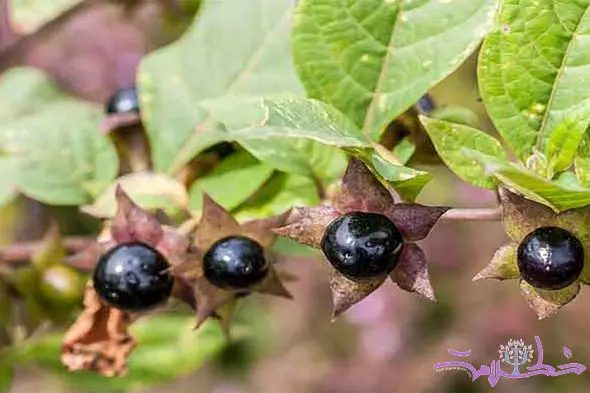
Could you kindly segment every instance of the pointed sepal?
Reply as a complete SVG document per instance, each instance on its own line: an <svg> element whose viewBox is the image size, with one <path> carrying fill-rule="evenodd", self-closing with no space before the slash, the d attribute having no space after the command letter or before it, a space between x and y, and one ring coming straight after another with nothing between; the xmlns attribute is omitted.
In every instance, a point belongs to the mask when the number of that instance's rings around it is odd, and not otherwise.
<svg viewBox="0 0 590 393"><path fill-rule="evenodd" d="M555 213L548 207L539 203L532 201L510 191L504 187L498 189L502 214L502 220L507 234L513 241L520 242L527 234L540 227L548 225L555 216Z"/></svg>
<svg viewBox="0 0 590 393"><path fill-rule="evenodd" d="M338 211L332 207L328 206L316 206L318 207L300 208L294 209L290 217L288 225L274 229L273 232L278 235L285 237L297 242L317 249L321 248L321 242L328 225L340 215Z"/></svg>
<svg viewBox="0 0 590 393"><path fill-rule="evenodd" d="M354 281L346 277L332 269L329 280L332 294L333 310L332 314L333 320L351 307L364 299L377 289L382 284L387 276L370 279L365 279L361 281Z"/></svg>
<svg viewBox="0 0 590 393"><path fill-rule="evenodd" d="M556 313L559 309L573 300L578 294L580 290L580 284L576 282L565 288L558 290L550 290L552 291L538 289L532 286L522 279L520 282L520 291L530 307L535 311L539 319L544 319Z"/></svg>
<svg viewBox="0 0 590 393"><path fill-rule="evenodd" d="M389 276L401 289L416 293L429 300L435 301L435 295L429 277L428 267L425 255L421 248L417 245L412 243L406 243L403 247L398 264Z"/></svg>
<svg viewBox="0 0 590 393"><path fill-rule="evenodd" d="M416 204L399 203L394 205L389 212L384 212L392 221L400 231L405 239L412 242L424 239L429 233L432 228L443 214L450 209L449 207L427 206Z"/></svg>
<svg viewBox="0 0 590 393"><path fill-rule="evenodd" d="M341 188L334 198L333 204L336 209L342 212L360 211L380 213L390 210L394 203L392 195L379 181L361 161L355 158L351 158L341 183Z"/></svg>
<svg viewBox="0 0 590 393"><path fill-rule="evenodd" d="M519 278L520 274L517 263L517 244L510 242L497 250L494 255L490 263L473 278L473 282L482 279L495 279L502 280Z"/></svg>

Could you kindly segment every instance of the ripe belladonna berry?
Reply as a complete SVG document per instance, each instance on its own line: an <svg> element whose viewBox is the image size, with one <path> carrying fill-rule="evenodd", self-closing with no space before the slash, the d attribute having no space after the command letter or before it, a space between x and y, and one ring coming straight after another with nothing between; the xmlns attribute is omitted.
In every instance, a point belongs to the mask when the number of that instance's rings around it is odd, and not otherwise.
<svg viewBox="0 0 590 393"><path fill-rule="evenodd" d="M139 105L137 91L135 87L128 87L120 90L115 93L111 98L107 104L106 110L108 114L135 113L139 112Z"/></svg>
<svg viewBox="0 0 590 393"><path fill-rule="evenodd" d="M165 258L155 249L143 243L134 242L117 245L100 258L93 275L93 282L95 290L102 300L113 307L127 311L144 311L152 308L164 302L170 295L173 284L173 278L166 270L170 267Z"/></svg>
<svg viewBox="0 0 590 393"><path fill-rule="evenodd" d="M328 225L321 242L322 250L328 260L336 270L345 276L353 280L379 277L391 272L397 264L402 246L403 240L401 234L392 221L383 215L374 213L352 212L339 217Z"/></svg>
<svg viewBox="0 0 590 393"><path fill-rule="evenodd" d="M557 227L541 227L528 234L518 246L517 257L518 267L522 277L527 282L538 289L555 290L565 288L574 282L581 274L584 264L584 250L580 241L568 231Z"/></svg>
<svg viewBox="0 0 590 393"><path fill-rule="evenodd" d="M268 271L269 265L265 255L263 247L255 241L249 238L241 236L230 236L219 240L214 243L205 254L203 261L205 278L212 284L220 288L227 289L246 289L262 281L265 277Z"/></svg>

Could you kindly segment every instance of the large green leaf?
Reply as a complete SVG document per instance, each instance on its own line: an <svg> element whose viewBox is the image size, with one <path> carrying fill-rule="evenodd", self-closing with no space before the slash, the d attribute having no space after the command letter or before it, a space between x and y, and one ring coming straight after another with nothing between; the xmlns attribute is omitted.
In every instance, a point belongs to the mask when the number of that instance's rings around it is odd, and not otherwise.
<svg viewBox="0 0 590 393"><path fill-rule="evenodd" d="M226 158L209 173L206 175L197 179L191 188L190 193L190 206L193 211L201 211L203 198L203 191L207 193L218 203L226 209L230 210L238 206L258 190L260 186L266 182L272 175L274 171L272 167L257 160L245 151L230 155Z"/></svg>
<svg viewBox="0 0 590 393"><path fill-rule="evenodd" d="M61 100L51 104L44 105L42 109L4 124L0 125L0 166L3 170L0 191L0 202L7 200L6 196L17 190L45 203L63 205L77 205L86 203L113 180L118 170L118 159L114 148L107 138L99 133L98 128L102 116L100 111L87 104L70 100Z"/></svg>
<svg viewBox="0 0 590 393"><path fill-rule="evenodd" d="M87 372L70 373L66 371L59 361L62 334L48 335L39 340L21 344L16 348L15 359L26 364L31 363L42 365L54 371L78 389L93 391L103 391L120 392L149 387L171 381L196 369L219 352L224 346L226 342L223 332L215 322L205 324L198 330L194 331L194 318L180 315L159 315L138 322L132 326L131 331L138 341L138 347L131 353L128 363L129 372L124 376L116 378L106 378Z"/></svg>
<svg viewBox="0 0 590 393"><path fill-rule="evenodd" d="M587 187L590 187L590 135L587 131L584 135L579 147L577 154L575 158L575 173L581 184Z"/></svg>
<svg viewBox="0 0 590 393"><path fill-rule="evenodd" d="M361 148L370 146L370 141L349 119L340 112L329 105L316 100L287 95L280 95L267 97L232 96L203 102L202 107L206 109L210 117L214 122L219 123L226 134L225 138L235 139L242 142L252 141L256 143L271 138L289 139L294 138L304 138L320 142L326 145ZM208 132L220 132L215 130Z"/></svg>
<svg viewBox="0 0 590 393"><path fill-rule="evenodd" d="M143 122L146 127L153 151L153 159L156 169L171 173L175 172L202 150L224 139L224 135L214 132L216 128L200 105L201 101L231 94L263 94L283 92L303 93L293 67L290 52L291 15L295 0L250 0L246 1L216 0L205 2L190 29L179 41L146 57L140 67L138 78ZM211 131L203 136L205 129Z"/></svg>
<svg viewBox="0 0 590 393"><path fill-rule="evenodd" d="M294 35L294 54L297 70L310 96L330 103L353 119L356 124L376 139L389 123L419 99L425 93L456 68L467 58L492 26L493 15L497 5L497 0L456 0L450 1L430 0L397 1L369 0L301 0L296 13Z"/></svg>
<svg viewBox="0 0 590 393"><path fill-rule="evenodd" d="M546 155L550 138L558 125L568 118L576 118L579 114L590 111L590 43L587 39L590 29L590 0L504 0L494 30L485 41L481 51L479 66L479 81L482 97L493 122L510 147L523 162L537 150ZM586 129L590 118L581 118L580 128Z"/></svg>
<svg viewBox="0 0 590 393"><path fill-rule="evenodd" d="M463 148L468 148L489 156L494 157L498 160L508 162L503 148L497 140L484 132L464 125L451 123L421 116L420 119L431 139L439 156L453 172L464 180L476 186L492 189L496 187L497 181L489 171L486 164L464 154Z"/></svg>
<svg viewBox="0 0 590 393"><path fill-rule="evenodd" d="M34 112L47 104L67 97L48 76L38 69L32 68L24 67L22 68L14 68L4 73L0 79L0 124Z"/></svg>

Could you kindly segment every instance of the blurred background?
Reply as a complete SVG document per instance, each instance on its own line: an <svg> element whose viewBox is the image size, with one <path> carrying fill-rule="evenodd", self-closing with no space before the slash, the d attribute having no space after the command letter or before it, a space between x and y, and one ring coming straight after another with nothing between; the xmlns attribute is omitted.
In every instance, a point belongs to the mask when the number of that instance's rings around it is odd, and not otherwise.
<svg viewBox="0 0 590 393"><path fill-rule="evenodd" d="M7 322L5 316L20 312L27 317L24 323L36 326L32 334L14 329L0 337L0 347L15 339L21 348L11 393L43 392L48 393L92 391L227 393L383 393L399 392L438 393L486 392L493 390L484 376L473 383L466 374L456 371L434 372L433 364L451 360L446 348L462 351L472 349L471 363L478 367L498 358L499 345L520 337L528 344L534 344L534 335L542 337L546 363L554 365L567 363L562 350L565 345L574 352L571 360L590 366L590 325L587 321L587 290L550 320L539 321L520 296L516 282L471 282L472 277L487 264L496 249L507 240L499 222L453 222L441 220L422 244L430 261L431 277L439 302L430 304L387 283L336 321L330 322L331 308L326 266L318 254L283 242L279 247L282 267L300 278L288 286L296 300L292 301L255 296L240 303L234 328L235 340L226 345L214 323L208 324L192 343L191 317L180 306L151 320L141 321L136 328L140 343L147 349L131 360L131 378L120 384L86 374L68 375L59 366L59 339L72 315L66 314L56 323L36 322L27 308L36 307L30 299L4 289L0 293L0 325ZM197 1L183 0L140 1L0 0L0 73L17 66L36 66L55 78L61 88L81 98L104 104L118 89L134 84L136 68L143 55L178 38L190 23L198 6ZM98 221L79 215L76 208L55 208L21 197L0 210L0 241L5 245L40 239L46 232L52 218L57 220L63 235L93 233L98 227ZM434 172L435 178L422 193L417 202L462 207L490 207L496 205L495 193L469 187L440 165L426 141L409 165ZM430 93L438 107L460 106L476 114L478 125L492 131L477 93L474 57ZM493 391L517 393L538 392L587 392L590 388L590 373L552 378L541 376L519 380L502 379ZM83 278L63 272L74 294ZM194 344L195 350L179 351L178 342ZM61 3L71 3L66 13L56 14L65 7Z"/></svg>

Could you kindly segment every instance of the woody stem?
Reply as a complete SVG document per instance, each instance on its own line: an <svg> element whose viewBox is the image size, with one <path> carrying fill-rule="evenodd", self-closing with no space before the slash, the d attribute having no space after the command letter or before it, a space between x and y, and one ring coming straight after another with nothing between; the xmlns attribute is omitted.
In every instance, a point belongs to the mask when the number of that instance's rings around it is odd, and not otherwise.
<svg viewBox="0 0 590 393"><path fill-rule="evenodd" d="M501 210L500 206L495 208L453 208L449 210L441 216L441 219L446 220L455 220L478 221L501 221Z"/></svg>

